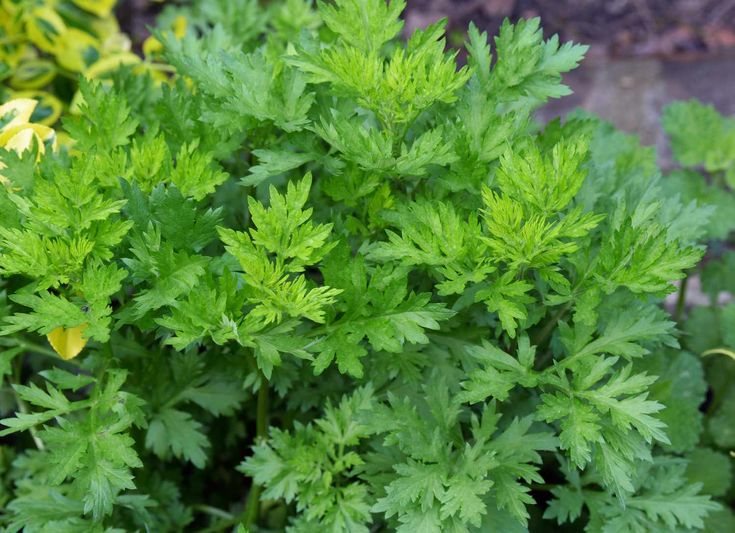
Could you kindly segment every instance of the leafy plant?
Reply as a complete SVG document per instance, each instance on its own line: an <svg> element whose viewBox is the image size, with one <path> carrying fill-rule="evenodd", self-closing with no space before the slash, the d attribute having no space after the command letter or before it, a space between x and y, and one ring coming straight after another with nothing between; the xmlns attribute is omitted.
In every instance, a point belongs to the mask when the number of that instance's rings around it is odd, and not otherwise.
<svg viewBox="0 0 735 533"><path fill-rule="evenodd" d="M679 348L676 329L660 302L700 259L711 209L666 193L652 151L590 116L538 126L532 113L547 101L570 93L561 76L582 60L586 47L543 38L538 19L504 23L491 48L487 35L470 26L465 67L445 47L443 20L400 40L402 1L344 0L316 5L290 0L259 12L254 1L200 3L167 16L192 15L184 38L159 30L154 36L179 77L169 86L122 68L105 84L81 80L81 113L63 121L75 151L3 150L5 185L0 189L1 373L7 383L9 411L0 432L15 455L0 484L9 495L0 521L12 531L190 530L415 531L662 531L703 529L730 477L700 477L704 466L716 469L722 457L690 443L680 426L697 420L704 389L698 360ZM698 376L682 383L676 367ZM308 21L301 33L293 31L294 21Z"/></svg>
<svg viewBox="0 0 735 533"><path fill-rule="evenodd" d="M732 503L731 460L726 456L735 449L734 428L732 418L735 398L732 393L732 381L735 377L734 346L735 306L731 301L735 286L733 275L735 254L732 250L732 233L735 229L731 215L735 207L735 120L721 115L712 107L693 101L673 103L665 111L663 125L670 137L674 157L682 165L667 177L667 186L685 198L690 198L713 209L712 222L705 237L709 242L709 253L705 261L691 272L681 285L675 313L682 325L684 347L702 358L709 394L703 414L693 413L692 422L702 429L701 439L691 436L687 439L694 461L690 470L697 478L718 488L712 491ZM735 516L730 510L719 514L728 526L735 524ZM683 136L680 130L685 124L692 136Z"/></svg>

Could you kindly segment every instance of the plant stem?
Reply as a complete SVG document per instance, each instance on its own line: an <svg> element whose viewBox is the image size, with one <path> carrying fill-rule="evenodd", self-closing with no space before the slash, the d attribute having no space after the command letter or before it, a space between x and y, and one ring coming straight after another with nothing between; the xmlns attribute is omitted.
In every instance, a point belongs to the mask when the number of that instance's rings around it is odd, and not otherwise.
<svg viewBox="0 0 735 533"><path fill-rule="evenodd" d="M259 371L261 383L258 393L257 400L256 437L256 442L259 442L267 437L268 420L268 406L269 400L268 381L263 374ZM255 524L259 515L259 501L262 488L253 482L247 500L243 521L244 525L248 528Z"/></svg>
<svg viewBox="0 0 735 533"><path fill-rule="evenodd" d="M244 514L240 514L240 515L233 517L227 519L216 523L211 526L201 530L197 533L213 533L221 531L231 527L236 526L243 522Z"/></svg>
<svg viewBox="0 0 735 533"><path fill-rule="evenodd" d="M269 387L268 381L261 372L261 385L258 391L257 402L256 436L256 440L259 440L267 438L268 419Z"/></svg>
<svg viewBox="0 0 735 533"><path fill-rule="evenodd" d="M550 337L559 321L569 310L572 306L571 301L559 309L545 325L543 329L539 333L532 341L533 345L538 346L545 342Z"/></svg>
<svg viewBox="0 0 735 533"><path fill-rule="evenodd" d="M202 504L193 506L193 509L209 515L218 517L228 521L233 520L235 517L230 513L221 509L207 505Z"/></svg>
<svg viewBox="0 0 735 533"><path fill-rule="evenodd" d="M213 533L224 530L230 527L243 524L249 531L257 521L260 509L259 502L262 487L253 482L249 491L244 511L237 516L221 517L226 518L200 531L199 533ZM268 381L261 371L258 371L260 379L260 387L257 395L256 418L256 434L255 439L256 443L262 441L267 437L269 400L269 385ZM199 506L199 509L210 514L221 514L212 512L213 508L206 506Z"/></svg>
<svg viewBox="0 0 735 533"><path fill-rule="evenodd" d="M675 321L679 323L682 319L686 304L686 294L689 277L688 275L687 277L683 278L680 285L678 295L674 316Z"/></svg>
<svg viewBox="0 0 735 533"><path fill-rule="evenodd" d="M532 339L532 344L537 347L548 340L560 320L570 309L573 303L569 302L557 311L545 325L544 327L534 339ZM536 368L540 369L544 367L552 357L551 351L548 348L541 356L537 358Z"/></svg>
<svg viewBox="0 0 735 533"><path fill-rule="evenodd" d="M14 369L13 384L20 384L23 360L23 356L20 355L13 361L14 365ZM38 433L35 426L30 426L29 432L36 447L39 451L43 451L45 449L45 445L38 435ZM30 412L26 403L20 396L14 387L11 386L19 411L23 414L29 414Z"/></svg>
<svg viewBox="0 0 735 533"><path fill-rule="evenodd" d="M716 348L704 351L701 355L702 357L715 354L718 355L724 355L729 357L735 361L735 351L723 347L721 348Z"/></svg>
<svg viewBox="0 0 735 533"><path fill-rule="evenodd" d="M60 359L60 356L50 348L23 340L17 345L23 349L36 354L46 356L58 360Z"/></svg>

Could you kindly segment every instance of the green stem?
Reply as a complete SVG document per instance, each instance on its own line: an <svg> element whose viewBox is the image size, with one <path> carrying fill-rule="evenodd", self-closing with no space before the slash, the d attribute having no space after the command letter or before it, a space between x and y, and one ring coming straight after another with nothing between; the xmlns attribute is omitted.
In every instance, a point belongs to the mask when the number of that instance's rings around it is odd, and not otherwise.
<svg viewBox="0 0 735 533"><path fill-rule="evenodd" d="M222 516L223 520L199 531L199 533L215 533L237 525L243 524L249 531L259 518L261 486L253 482L249 491L244 511L236 516L230 515L226 517L220 510L206 506L199 506L199 509L210 514ZM269 382L259 370L260 386L257 396L256 417L256 437L254 441L258 442L267 439L269 401Z"/></svg>
<svg viewBox="0 0 735 533"><path fill-rule="evenodd" d="M244 514L240 514L240 515L233 517L227 519L216 523L211 526L201 530L197 533L213 533L221 531L231 527L239 525L244 520Z"/></svg>
<svg viewBox="0 0 735 533"><path fill-rule="evenodd" d="M261 384L258 391L257 402L256 435L256 443L266 439L267 435L268 422L269 384L264 375L260 371ZM256 523L259 515L259 503L262 487L253 482L247 500L243 521L244 525L249 528Z"/></svg>
<svg viewBox="0 0 735 533"><path fill-rule="evenodd" d="M203 504L198 505L194 505L193 509L197 511L229 521L236 518L230 513L221 509L211 506Z"/></svg>
<svg viewBox="0 0 735 533"><path fill-rule="evenodd" d="M731 358L731 359L735 360L735 350L731 350L727 348L722 347L720 348L716 348L704 351L701 355L702 357L710 355L724 355Z"/></svg>
<svg viewBox="0 0 735 533"><path fill-rule="evenodd" d="M559 321L572 307L572 303L569 302L558 310L544 326L544 327L534 339L532 339L532 344L537 347L548 340L549 337L551 336ZM548 350L540 356L537 360L536 368L542 368L547 364L552 355L550 350Z"/></svg>
<svg viewBox="0 0 735 533"><path fill-rule="evenodd" d="M689 277L688 275L687 277L683 278L679 288L677 301L674 316L675 321L678 323L681 321L686 305L686 294Z"/></svg>
<svg viewBox="0 0 735 533"><path fill-rule="evenodd" d="M400 128L397 132L392 132L396 134L393 140L393 146L392 148L394 157L399 157L401 148L411 123L407 122L402 126Z"/></svg>
<svg viewBox="0 0 735 533"><path fill-rule="evenodd" d="M53 360L55 366L63 367L66 366L70 370L78 371L79 367L79 363L76 359L65 360L60 357L55 351L48 347L28 341L22 338L14 338L12 339L6 339L11 342L0 344L3 346L15 346L26 352L45 357Z"/></svg>
<svg viewBox="0 0 735 533"><path fill-rule="evenodd" d="M14 365L14 371L13 382L16 384L20 384L23 360L22 354L13 361ZM26 415L30 413L28 406L18 393L15 388L11 386L18 408L21 413ZM45 449L45 445L38 435L37 429L33 426L29 428L29 432L36 447L39 451L43 451Z"/></svg>
<svg viewBox="0 0 735 533"><path fill-rule="evenodd" d="M269 393L269 382L261 372L261 385L258 391L257 402L256 436L256 440L267 439L267 432Z"/></svg>
<svg viewBox="0 0 735 533"><path fill-rule="evenodd" d="M24 350L40 355L46 356L54 359L59 361L60 356L54 351L50 348L23 340L17 344Z"/></svg>

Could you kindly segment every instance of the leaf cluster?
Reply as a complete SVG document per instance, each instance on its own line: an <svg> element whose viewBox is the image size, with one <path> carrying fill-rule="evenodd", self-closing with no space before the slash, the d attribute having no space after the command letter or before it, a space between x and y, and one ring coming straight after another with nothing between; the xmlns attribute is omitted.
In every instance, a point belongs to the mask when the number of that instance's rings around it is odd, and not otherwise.
<svg viewBox="0 0 735 533"><path fill-rule="evenodd" d="M168 84L134 68L118 68L106 83L80 81L80 113L62 121L72 147L1 151L4 179L0 188L0 356L2 431L15 458L7 465L0 454L0 523L13 531L199 530L312 531L487 532L557 531L560 526L592 532L700 531L728 517L715 498L725 501L730 484L728 420L733 398L723 395L708 416L698 410L708 387L700 360L679 346L679 331L661 302L701 259L713 209L699 198L671 192L672 177L661 178L653 151L590 115L538 125L533 112L548 100L568 94L561 77L582 59L586 47L544 38L538 19L504 23L493 42L472 25L467 35L468 64L458 67L457 51L447 51L443 20L400 40L402 0L339 0L330 3L289 0L261 8L255 0L216 1L167 8L148 48L176 68ZM727 175L727 156L710 156L674 143L682 160ZM726 266L712 266L706 290L718 292L730 282ZM732 318L728 307L707 310L720 321ZM690 120L688 111L674 111L667 121ZM55 351L63 338L80 350ZM14 119L0 116L0 129Z"/></svg>

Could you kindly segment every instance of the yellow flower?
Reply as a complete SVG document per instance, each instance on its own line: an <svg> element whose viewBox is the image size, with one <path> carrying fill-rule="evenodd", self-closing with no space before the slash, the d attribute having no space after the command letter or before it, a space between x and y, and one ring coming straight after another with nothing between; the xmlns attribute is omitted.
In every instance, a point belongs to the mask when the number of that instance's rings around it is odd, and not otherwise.
<svg viewBox="0 0 735 533"><path fill-rule="evenodd" d="M47 335L47 339L54 350L59 354L62 359L67 360L74 358L81 352L86 345L87 339L83 337L83 333L88 324L85 323L68 329L61 327L56 328Z"/></svg>

